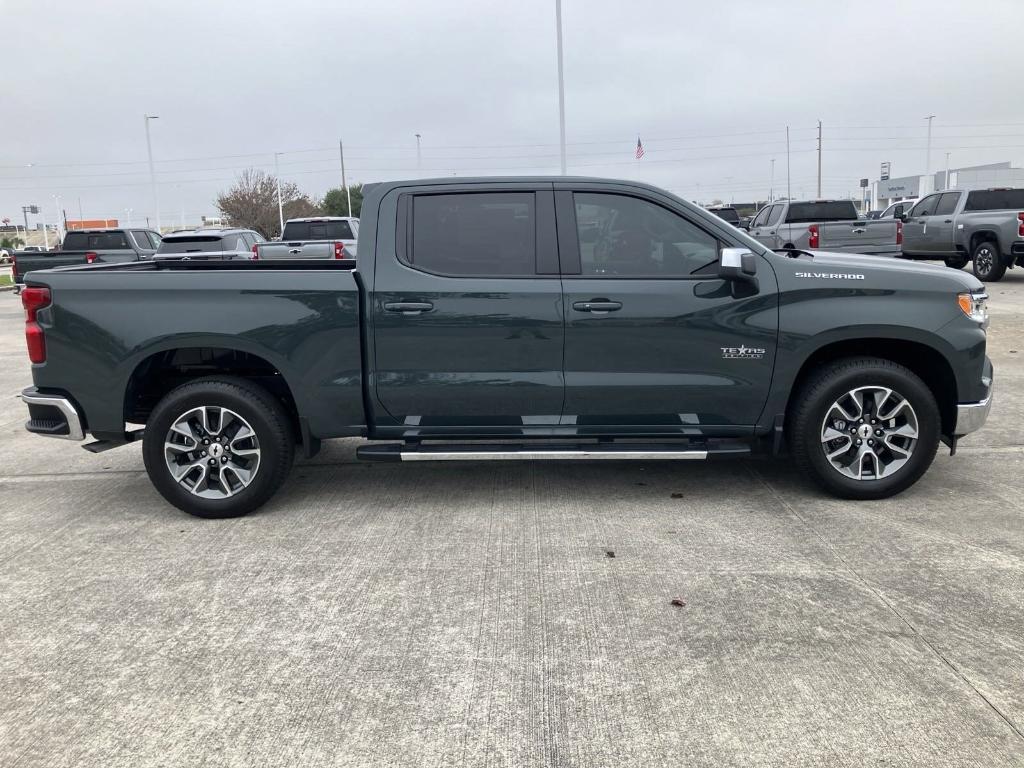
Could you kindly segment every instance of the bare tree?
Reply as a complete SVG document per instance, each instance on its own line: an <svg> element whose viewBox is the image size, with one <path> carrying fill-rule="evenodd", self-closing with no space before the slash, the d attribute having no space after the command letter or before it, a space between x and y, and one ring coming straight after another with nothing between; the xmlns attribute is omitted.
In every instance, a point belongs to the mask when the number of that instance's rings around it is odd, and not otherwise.
<svg viewBox="0 0 1024 768"><path fill-rule="evenodd" d="M280 231L277 198L277 181L275 177L259 169L249 168L242 172L235 183L229 190L217 196L217 208L235 226L254 229L269 238L280 236ZM316 215L322 213L316 202L300 190L296 184L289 182L281 182L281 194L285 219Z"/></svg>

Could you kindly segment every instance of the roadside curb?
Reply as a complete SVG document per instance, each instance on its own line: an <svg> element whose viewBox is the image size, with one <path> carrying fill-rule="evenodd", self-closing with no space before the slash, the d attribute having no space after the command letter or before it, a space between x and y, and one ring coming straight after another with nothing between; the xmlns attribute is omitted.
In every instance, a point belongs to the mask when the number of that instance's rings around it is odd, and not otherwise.
<svg viewBox="0 0 1024 768"><path fill-rule="evenodd" d="M15 285L13 284L9 285L0 286L0 292L14 291Z"/></svg>

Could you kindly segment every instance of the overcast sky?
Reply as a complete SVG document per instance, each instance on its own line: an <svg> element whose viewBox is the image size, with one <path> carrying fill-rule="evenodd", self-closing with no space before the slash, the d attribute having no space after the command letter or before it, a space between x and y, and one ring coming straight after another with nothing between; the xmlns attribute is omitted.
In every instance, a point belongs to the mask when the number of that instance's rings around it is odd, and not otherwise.
<svg viewBox="0 0 1024 768"><path fill-rule="evenodd" d="M344 138L349 181L459 174L558 173L558 125L554 0L401 1L131 0L0 0L0 216L21 222L21 205L38 203L53 221L58 193L70 219L78 216L79 198L85 217L155 218L146 160L144 113L160 115L151 125L163 224L216 214L214 199L248 165L272 170L279 151L281 175L317 196L340 182L337 142ZM893 175L921 173L925 165L925 116L935 114L932 170L943 169L947 150L956 166L1024 159L1024 128L1020 52L1022 0L845 2L638 0L563 0L569 173L645 179L692 199L750 200L767 196L773 157L776 195L786 184L785 126L790 125L792 194L815 195L817 119L824 121L824 195L856 194L860 177L877 178L880 161L893 161ZM422 134L422 171L417 170L414 133ZM633 160L638 135L647 153L640 162Z"/></svg>

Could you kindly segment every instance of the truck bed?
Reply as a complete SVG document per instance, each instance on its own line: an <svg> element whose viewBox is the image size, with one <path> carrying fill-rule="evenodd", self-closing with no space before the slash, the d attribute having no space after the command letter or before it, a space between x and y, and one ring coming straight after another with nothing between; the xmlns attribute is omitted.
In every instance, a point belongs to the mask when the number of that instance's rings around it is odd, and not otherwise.
<svg viewBox="0 0 1024 768"><path fill-rule="evenodd" d="M70 381L79 382L74 394L93 435L122 436L133 409L147 406L133 401L134 385L143 376L160 378L166 350L187 350L185 363L197 371L220 350L241 350L249 367L277 379L284 399L325 435L358 434L364 429L362 389L360 317L360 281L352 260L267 262L180 261L172 260L67 267L31 273L26 283L50 288L53 303L38 313L46 334L47 362L34 366L34 379L39 390L59 390Z"/></svg>

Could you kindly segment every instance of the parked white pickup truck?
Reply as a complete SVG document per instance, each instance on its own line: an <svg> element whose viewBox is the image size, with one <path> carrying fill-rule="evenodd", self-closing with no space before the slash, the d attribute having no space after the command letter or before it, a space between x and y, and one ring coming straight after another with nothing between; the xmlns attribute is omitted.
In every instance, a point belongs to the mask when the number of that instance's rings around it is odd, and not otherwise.
<svg viewBox="0 0 1024 768"><path fill-rule="evenodd" d="M337 259L356 258L359 219L348 217L311 217L287 220L280 241L258 243L252 249L255 258L259 260L275 259Z"/></svg>
<svg viewBox="0 0 1024 768"><path fill-rule="evenodd" d="M817 200L813 201L785 201L773 203L762 208L752 221L749 230L750 235L771 249L822 250L886 256L900 256L902 240L902 222L894 219L867 220L859 218L854 202L850 200Z"/></svg>

